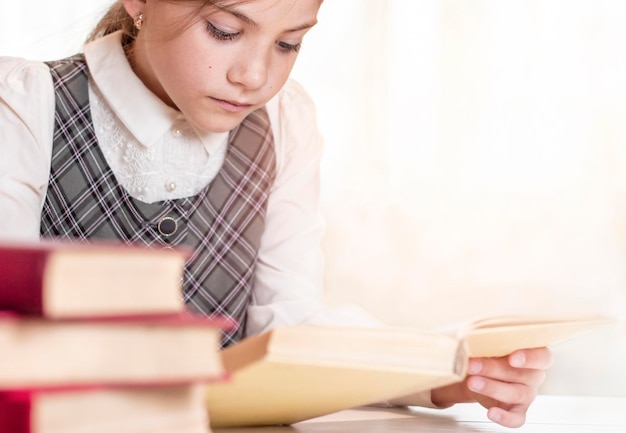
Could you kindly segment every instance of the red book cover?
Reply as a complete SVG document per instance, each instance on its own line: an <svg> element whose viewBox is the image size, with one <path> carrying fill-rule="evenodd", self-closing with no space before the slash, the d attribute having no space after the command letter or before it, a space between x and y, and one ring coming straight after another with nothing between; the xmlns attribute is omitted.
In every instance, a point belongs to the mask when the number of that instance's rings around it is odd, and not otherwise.
<svg viewBox="0 0 626 433"><path fill-rule="evenodd" d="M185 307L182 298L182 279L185 263L190 254L187 248L166 249L104 241L91 242L43 241L36 243L0 243L0 310L11 310L26 314L53 318L79 316L155 313L170 313L181 310Z"/></svg>
<svg viewBox="0 0 626 433"><path fill-rule="evenodd" d="M0 432L5 433L31 433L31 400L23 394L19 396L12 394L7 394L0 392Z"/></svg>
<svg viewBox="0 0 626 433"><path fill-rule="evenodd" d="M123 316L110 316L49 320L5 311L0 314L0 391L23 390L81 389L96 386L158 386L222 380L226 377L219 352L220 331L230 329L236 324L233 320L220 316L208 317L198 313L186 312L174 314Z"/></svg>
<svg viewBox="0 0 626 433"><path fill-rule="evenodd" d="M180 326L191 327L189 326L210 327L222 330L232 330L236 325L236 321L226 316L208 316L188 310L179 313L163 314L119 315L108 315L84 317L75 317L56 319L53 321L48 321L50 327L56 324L100 324L126 326L140 325L143 326L169 326L173 327ZM42 322L47 321L47 319L25 315L15 311L9 310L0 310L0 324L4 321L21 321Z"/></svg>
<svg viewBox="0 0 626 433"><path fill-rule="evenodd" d="M26 314L43 315L42 303L42 296L43 278L47 260L50 249L15 248L6 246L0 246L0 309L16 310Z"/></svg>
<svg viewBox="0 0 626 433"><path fill-rule="evenodd" d="M145 387L131 386L116 387L106 386L95 386L78 389L66 388L61 389L0 391L0 433L38 433L50 431L64 431L67 426L73 431L78 431L95 429L99 431L104 430L106 426L123 427L124 431L148 431L145 424L160 425L159 420L170 422L176 417L186 425L191 417L201 426L208 425L209 421L204 400L204 388L196 384L174 384Z"/></svg>

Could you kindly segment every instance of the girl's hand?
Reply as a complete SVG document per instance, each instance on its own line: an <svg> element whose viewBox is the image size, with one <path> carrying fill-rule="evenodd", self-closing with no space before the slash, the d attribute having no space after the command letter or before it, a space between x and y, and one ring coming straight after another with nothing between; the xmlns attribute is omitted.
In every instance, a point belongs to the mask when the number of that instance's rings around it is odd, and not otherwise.
<svg viewBox="0 0 626 433"><path fill-rule="evenodd" d="M469 361L467 376L463 382L458 383L432 390L431 395L432 402L436 405L443 407L462 402L477 402L488 409L487 415L490 420L507 427L520 427L525 423L526 413L536 396L539 388L545 378L545 370L552 365L552 355L548 348L531 349L519 350L505 357L497 358L474 358Z"/></svg>

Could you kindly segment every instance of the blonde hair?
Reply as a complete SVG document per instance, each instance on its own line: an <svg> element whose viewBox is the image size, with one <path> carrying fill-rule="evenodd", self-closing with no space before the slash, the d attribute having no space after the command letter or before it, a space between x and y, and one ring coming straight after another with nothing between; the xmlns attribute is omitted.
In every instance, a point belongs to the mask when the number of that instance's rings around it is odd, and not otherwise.
<svg viewBox="0 0 626 433"><path fill-rule="evenodd" d="M101 19L96 26L87 37L87 42L89 42L120 30L123 32L122 41L124 46L128 45L136 38L138 31L135 26L133 17L129 16L125 8L122 0L117 0L109 9ZM185 0L166 0L171 2L181 1L185 1L189 3L198 3L198 11L210 4L215 4L224 3L230 5L244 4L251 0Z"/></svg>
<svg viewBox="0 0 626 433"><path fill-rule="evenodd" d="M120 30L123 32L122 40L124 45L126 45L134 40L138 32L135 27L133 18L129 16L121 0L117 0L110 8L87 37L87 42L89 42Z"/></svg>

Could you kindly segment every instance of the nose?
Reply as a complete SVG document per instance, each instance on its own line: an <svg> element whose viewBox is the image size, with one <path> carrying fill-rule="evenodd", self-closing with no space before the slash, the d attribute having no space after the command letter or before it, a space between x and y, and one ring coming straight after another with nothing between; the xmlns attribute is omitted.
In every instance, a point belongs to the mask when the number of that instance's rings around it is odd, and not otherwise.
<svg viewBox="0 0 626 433"><path fill-rule="evenodd" d="M229 81L236 84L252 90L261 88L267 83L269 63L269 54L264 50L255 48L242 52L237 56L235 61L229 70L227 76Z"/></svg>

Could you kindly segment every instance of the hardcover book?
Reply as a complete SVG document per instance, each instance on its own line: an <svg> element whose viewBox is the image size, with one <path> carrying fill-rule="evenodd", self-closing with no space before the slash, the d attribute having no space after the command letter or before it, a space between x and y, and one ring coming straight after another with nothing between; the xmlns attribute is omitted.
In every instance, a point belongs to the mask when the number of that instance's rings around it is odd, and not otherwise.
<svg viewBox="0 0 626 433"><path fill-rule="evenodd" d="M61 433L80 432L103 433L210 433L209 419L204 402L204 387L196 384L187 385L142 387L90 387L79 390L56 389L42 390L16 390L9 392L0 391L0 431L8 433Z"/></svg>
<svg viewBox="0 0 626 433"><path fill-rule="evenodd" d="M36 315L48 318L83 317L110 315L126 315L150 313L170 313L181 312L184 308L182 293L182 280L185 262L190 253L185 249L169 249L132 246L109 242L75 243L56 241L43 241L39 243L0 243L0 310L12 310L23 314Z"/></svg>
<svg viewBox="0 0 626 433"><path fill-rule="evenodd" d="M506 355L517 349L549 346L574 337L610 321L600 317L502 317L478 321L441 332L422 332L410 329L388 328L373 329L300 326L279 328L260 335L247 338L223 351L224 364L231 377L229 381L208 386L207 403L213 427L285 424L289 424L341 410L401 397L464 380L469 357L496 357Z"/></svg>
<svg viewBox="0 0 626 433"><path fill-rule="evenodd" d="M16 388L77 387L95 383L122 385L161 384L173 384L194 381L209 381L224 377L224 371L219 349L221 331L232 325L231 321L188 313L149 316L111 317L65 320L49 320L4 312L0 317L0 390Z"/></svg>

